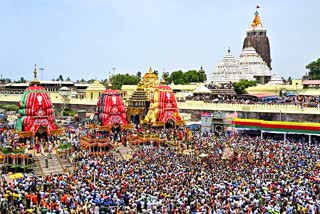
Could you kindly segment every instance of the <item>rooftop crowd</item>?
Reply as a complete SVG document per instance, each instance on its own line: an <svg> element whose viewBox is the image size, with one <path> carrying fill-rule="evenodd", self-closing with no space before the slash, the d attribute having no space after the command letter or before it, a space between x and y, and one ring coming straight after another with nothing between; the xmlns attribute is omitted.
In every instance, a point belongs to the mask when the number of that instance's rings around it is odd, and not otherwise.
<svg viewBox="0 0 320 214"><path fill-rule="evenodd" d="M219 103L242 104L275 104L292 105L296 105L308 107L315 107L319 108L320 106L320 100L319 96L304 96L300 95L294 96L283 96L285 97L271 96L258 97L251 95L228 96L219 95L201 94L194 94L194 95L186 97L186 100L201 101L212 103Z"/></svg>
<svg viewBox="0 0 320 214"><path fill-rule="evenodd" d="M128 161L109 153L99 157L77 148L73 156L75 168L63 174L40 177L25 174L23 178L10 181L6 180L6 174L3 174L0 198L2 208L15 207L19 213L157 213L250 213L320 213L320 188L319 165L320 147L316 144L307 144L302 141L289 140L282 142L270 139L264 140L257 137L238 136L230 138L218 137L208 134L204 136L195 131L192 136L185 137L175 146L154 146L152 142L142 145L136 146ZM73 143L78 141L76 133L74 137ZM175 133L171 130L164 134ZM74 147L78 147L79 143L74 143Z"/></svg>

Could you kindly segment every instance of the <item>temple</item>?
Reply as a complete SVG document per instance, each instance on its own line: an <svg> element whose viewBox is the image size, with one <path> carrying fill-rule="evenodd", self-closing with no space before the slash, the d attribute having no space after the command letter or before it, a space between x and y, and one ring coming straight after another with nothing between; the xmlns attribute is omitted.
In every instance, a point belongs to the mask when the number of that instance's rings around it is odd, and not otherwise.
<svg viewBox="0 0 320 214"><path fill-rule="evenodd" d="M138 124L143 121L143 120L147 113L150 105L150 100L152 96L154 89L158 84L159 86L159 80L157 74L153 72L152 68L150 67L148 72L143 76L143 78L138 84L135 91L134 91L127 102L127 120L135 124Z"/></svg>
<svg viewBox="0 0 320 214"><path fill-rule="evenodd" d="M98 100L97 105L97 109L98 119L101 126L119 126L127 124L125 107L121 97L120 96L117 90L112 90L112 86L110 82L108 86L108 87L109 88L104 91L103 92Z"/></svg>
<svg viewBox="0 0 320 214"><path fill-rule="evenodd" d="M244 48L238 60L232 56L230 48L227 53L221 62L217 65L215 70L212 74L211 78L213 83L219 83L238 82L243 79L250 80L254 80L262 84L266 84L270 79L272 75L271 71L267 65L253 47L247 47L249 48Z"/></svg>
<svg viewBox="0 0 320 214"><path fill-rule="evenodd" d="M40 87L40 83L37 79L37 71L35 66L34 73L34 80L31 82L29 87L27 88L22 96L21 100L18 104L19 110L18 108L19 117L16 122L15 129L22 135L29 135L24 137L30 137L33 135L42 135L53 134L57 131L57 127L55 123L54 116L54 112L50 98L44 87Z"/></svg>
<svg viewBox="0 0 320 214"><path fill-rule="evenodd" d="M266 63L270 70L272 69L271 62L270 46L268 37L267 36L267 32L266 28L262 25L258 10L257 12L256 10L255 15L255 16L250 26L246 31L247 35L243 43L243 49L250 47L254 48L256 51Z"/></svg>

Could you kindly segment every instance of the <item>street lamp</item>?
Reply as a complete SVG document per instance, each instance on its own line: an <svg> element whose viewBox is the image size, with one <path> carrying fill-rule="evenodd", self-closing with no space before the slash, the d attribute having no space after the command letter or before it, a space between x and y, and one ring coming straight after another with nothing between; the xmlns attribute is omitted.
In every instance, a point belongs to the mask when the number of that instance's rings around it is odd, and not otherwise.
<svg viewBox="0 0 320 214"><path fill-rule="evenodd" d="M41 80L43 80L43 70L44 72L45 68L39 68L39 69L41 72Z"/></svg>

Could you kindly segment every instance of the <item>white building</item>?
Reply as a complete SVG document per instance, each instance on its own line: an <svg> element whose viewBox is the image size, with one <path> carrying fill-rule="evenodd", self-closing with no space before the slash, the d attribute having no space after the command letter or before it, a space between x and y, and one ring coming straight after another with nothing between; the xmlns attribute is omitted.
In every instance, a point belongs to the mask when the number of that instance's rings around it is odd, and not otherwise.
<svg viewBox="0 0 320 214"><path fill-rule="evenodd" d="M212 73L211 78L212 78L211 82L216 83L238 82L243 79L251 80L255 80L259 83L263 84L267 83L270 79L272 75L271 71L267 65L257 53L253 47L243 48L242 54L241 52L239 59L234 58L231 54L230 49L221 62L216 66L216 70Z"/></svg>

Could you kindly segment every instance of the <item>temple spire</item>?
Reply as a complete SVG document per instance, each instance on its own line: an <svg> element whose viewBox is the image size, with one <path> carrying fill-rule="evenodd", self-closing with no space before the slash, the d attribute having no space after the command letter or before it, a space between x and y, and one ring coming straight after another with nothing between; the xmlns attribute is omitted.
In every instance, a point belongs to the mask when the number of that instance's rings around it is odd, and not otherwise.
<svg viewBox="0 0 320 214"><path fill-rule="evenodd" d="M153 73L151 66L149 69L149 73Z"/></svg>
<svg viewBox="0 0 320 214"><path fill-rule="evenodd" d="M258 27L263 27L263 25L262 25L258 10L258 9L261 7L257 5L256 8L256 12L254 14L255 16L251 24L251 27L255 28Z"/></svg>

